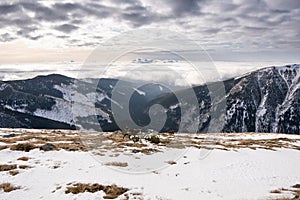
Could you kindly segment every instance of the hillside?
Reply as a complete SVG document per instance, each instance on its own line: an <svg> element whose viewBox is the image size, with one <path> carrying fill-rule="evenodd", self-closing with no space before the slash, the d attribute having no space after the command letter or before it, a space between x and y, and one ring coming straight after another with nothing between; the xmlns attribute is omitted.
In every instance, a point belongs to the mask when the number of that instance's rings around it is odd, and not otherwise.
<svg viewBox="0 0 300 200"><path fill-rule="evenodd" d="M116 122L112 110L113 105L122 114L125 109L129 109L130 116L134 123L140 126L145 126L150 123L149 110L153 104L160 104L165 108L167 119L160 132L173 131L189 132L189 128L195 121L195 116L199 116L198 127L198 132L212 132L208 127L217 127L216 132L263 132L300 133L300 65L288 65L279 67L269 67L248 73L242 76L227 80L223 82L209 83L205 85L196 86L192 87L198 102L197 109L191 105L184 105L188 115L181 112L182 106L178 101L177 96L188 96L190 89L184 90L172 91L158 84L149 84L135 89L135 83L122 81L122 87L115 91L114 87L121 80L113 79L101 79L79 80L55 74L46 76L40 76L28 80L0 82L0 127L7 128L11 127L30 128L75 129L75 127L85 130L93 130L114 131L120 128L117 124L125 126L129 123L128 116L121 116L123 121ZM211 99L209 88L215 85L224 85L225 92L218 102ZM133 94L127 107L121 98L131 93ZM212 120L213 112L217 108L221 110L217 119ZM119 95L117 100L112 97L112 92ZM154 118L160 118L159 113L153 112ZM184 120L185 126L178 129ZM218 127L220 123L223 127Z"/></svg>

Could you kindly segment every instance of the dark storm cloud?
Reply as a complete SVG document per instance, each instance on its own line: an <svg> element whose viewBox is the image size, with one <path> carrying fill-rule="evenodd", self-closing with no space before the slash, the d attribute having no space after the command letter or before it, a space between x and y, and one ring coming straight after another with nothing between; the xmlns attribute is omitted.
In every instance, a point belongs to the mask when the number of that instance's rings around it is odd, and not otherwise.
<svg viewBox="0 0 300 200"><path fill-rule="evenodd" d="M0 5L0 11L1 15L6 15L6 14L18 11L20 8L18 5L14 5L4 4L5 5Z"/></svg>
<svg viewBox="0 0 300 200"><path fill-rule="evenodd" d="M126 20L129 24L130 25L134 27L139 27L141 26L150 24L158 21L162 21L164 17L149 11L145 8L138 6L140 7L131 7L124 12L119 16L119 20L121 21Z"/></svg>
<svg viewBox="0 0 300 200"><path fill-rule="evenodd" d="M83 22L83 20L79 19L74 19L76 20L71 20L70 23L74 25L82 24Z"/></svg>
<svg viewBox="0 0 300 200"><path fill-rule="evenodd" d="M89 2L84 4L78 3L55 3L52 8L58 12L63 13L68 13L73 17L71 18L78 16L76 17L81 17L81 18L93 16L101 18L105 18L113 15L113 14L116 10L115 8L102 5L98 3L94 2Z"/></svg>
<svg viewBox="0 0 300 200"><path fill-rule="evenodd" d="M56 26L55 29L65 33L70 33L75 30L79 28L80 27L70 24L64 24L62 25Z"/></svg>
<svg viewBox="0 0 300 200"><path fill-rule="evenodd" d="M21 37L33 40L37 40L46 35L51 35L61 39L71 42L72 37L71 33L75 31L82 36L87 37L91 40L81 44L92 46L96 39L86 31L86 26L90 27L102 20L108 19L116 22L121 25L125 24L132 28L150 26L167 28L171 25L185 31L188 31L203 38L217 35L220 41L225 40L236 44L244 41L254 44L262 45L263 43L281 46L285 40L287 45L295 41L299 40L300 0L246 0L234 1L230 0L226 1L222 0L155 0L151 1L141 0L126 0L97 1L89 0L84 2L80 1L74 2L53 2L50 4L44 4L44 1L35 1L19 0L21 1L3 2L0 3L0 25L1 29L10 31L6 37L2 36L1 42L10 41L18 37ZM295 42L293 46L299 46L299 43ZM273 38L280 38L280 40Z"/></svg>
<svg viewBox="0 0 300 200"><path fill-rule="evenodd" d="M27 36L31 33L37 30L37 28L35 27L23 27L16 32L18 34L16 35L23 36Z"/></svg>
<svg viewBox="0 0 300 200"><path fill-rule="evenodd" d="M268 27L257 27L245 26L244 29L251 31L256 31L254 32L261 31L266 31L271 29Z"/></svg>
<svg viewBox="0 0 300 200"><path fill-rule="evenodd" d="M7 42L11 41L15 39L16 38L7 33L4 34L1 34L0 37L0 41L3 42Z"/></svg>
<svg viewBox="0 0 300 200"><path fill-rule="evenodd" d="M155 23L159 23L178 18L189 16L196 16L201 15L201 5L207 0L179 0L175 1L171 0L166 0L168 1L158 2L164 7L171 7L171 13L161 13L155 12L155 10L150 7L146 7L142 5L139 1L132 1L135 2L129 5L127 1L127 7L121 11L122 14L118 16L119 21L126 20L128 24L134 27L138 27Z"/></svg>
<svg viewBox="0 0 300 200"><path fill-rule="evenodd" d="M14 4L5 2L0 5L1 18L0 19L0 28L10 28L16 30L15 34L21 37L26 38L32 40L36 40L41 38L44 36L32 32L45 28L50 28L45 26L44 22L55 24L54 29L61 31L65 33L69 33L78 28L76 25L82 23L82 20L76 18L76 14L81 12L77 10L83 7L79 4L72 4L68 3L62 4L55 4L52 6L48 6L44 5L39 2L27 1L23 1L15 2ZM28 11L32 13L30 17L28 14ZM74 13L67 13L71 11ZM52 35L47 33L45 34ZM51 31L51 29L48 30Z"/></svg>
<svg viewBox="0 0 300 200"><path fill-rule="evenodd" d="M290 11L295 9L299 9L300 7L300 1L298 0L283 0L285 1L281 0L265 0L266 3L269 7L270 8L276 11L276 10L279 11Z"/></svg>
<svg viewBox="0 0 300 200"><path fill-rule="evenodd" d="M83 43L76 45L79 47L95 47L99 45L99 43L95 42L85 42L87 43Z"/></svg>
<svg viewBox="0 0 300 200"><path fill-rule="evenodd" d="M175 16L181 16L186 14L187 15L196 15L201 14L200 9L201 4L204 4L205 2L205 0L178 0L176 1L172 0L168 0L168 4L172 7L174 17Z"/></svg>
<svg viewBox="0 0 300 200"><path fill-rule="evenodd" d="M0 10L1 15L0 20L0 27L3 28L9 26L9 27L13 26L20 27L33 24L32 23L32 20L25 14L27 13L22 12L21 7L18 5L0 4Z"/></svg>
<svg viewBox="0 0 300 200"><path fill-rule="evenodd" d="M15 33L19 36L21 36L28 39L33 40L37 40L43 37L44 36L39 34L35 33L40 29L35 26L24 26L22 27Z"/></svg>
<svg viewBox="0 0 300 200"><path fill-rule="evenodd" d="M146 7L141 4L141 2L137 1L130 1L133 2L132 4L126 3L126 7L118 12L120 12L120 13L117 17L117 19L121 22L125 20L130 26L135 27L139 27L145 25L152 24L150 23L160 22L164 21L167 17L161 14L155 13L157 12L152 11L150 7Z"/></svg>
<svg viewBox="0 0 300 200"><path fill-rule="evenodd" d="M205 29L207 30L203 31L209 34L215 34L223 30L221 29L223 28L208 28L210 29Z"/></svg>
<svg viewBox="0 0 300 200"><path fill-rule="evenodd" d="M87 3L82 9L85 13L89 15L93 15L100 18L112 17L117 14L119 14L120 10L116 7L109 6L105 6L95 1L96 2Z"/></svg>
<svg viewBox="0 0 300 200"><path fill-rule="evenodd" d="M59 35L55 37L62 39L66 39L70 37L67 35Z"/></svg>
<svg viewBox="0 0 300 200"><path fill-rule="evenodd" d="M80 3L56 3L50 6L46 6L39 2L27 1L24 0L14 4L5 4L0 5L0 9L4 15L14 13L17 17L21 14L25 16L25 17L8 20L5 26L10 25L14 25L17 27L24 28L24 24L28 24L38 26L42 26L42 22L56 23L56 25L52 26L56 30L66 33L70 33L79 28L79 24L84 23L84 20L94 16L99 19L110 18L115 19L122 23L124 22L133 27L138 27L154 23L159 23L177 17L200 14L200 4L204 4L205 0L177 0L179 1L167 0L165 6L171 7L172 12L167 14L157 13L150 7L146 7L138 0L123 1L117 0L112 0L117 4L127 5L122 10L116 6L106 6L96 1L89 1L84 4ZM34 13L34 17L30 18L25 14L29 11ZM25 34L21 35L25 37Z"/></svg>
<svg viewBox="0 0 300 200"><path fill-rule="evenodd" d="M36 2L32 3L33 2L27 2L25 1L19 4L19 5L27 11L31 11L31 12L35 13L35 19L45 21L53 22L54 21L58 21L67 20L69 19L65 12L59 12L61 11L51 8L53 7L48 7L43 5L40 3Z"/></svg>
<svg viewBox="0 0 300 200"><path fill-rule="evenodd" d="M66 12L71 11L78 10L82 9L82 5L77 3L58 3L54 4L53 8L58 10Z"/></svg>

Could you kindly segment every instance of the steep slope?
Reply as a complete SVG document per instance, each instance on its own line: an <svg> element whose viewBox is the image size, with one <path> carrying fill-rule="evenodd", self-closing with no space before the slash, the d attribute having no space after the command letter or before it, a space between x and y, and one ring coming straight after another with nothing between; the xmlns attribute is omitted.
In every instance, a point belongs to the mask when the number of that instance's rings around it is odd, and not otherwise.
<svg viewBox="0 0 300 200"><path fill-rule="evenodd" d="M270 67L252 72L241 77L224 82L226 93L226 105L225 124L222 130L224 132L273 132L294 133L299 134L300 120L300 108L299 104L300 100L300 65L289 65L281 67ZM205 132L207 126L211 125L216 127L216 124L211 124L211 109L218 105L210 105L210 103L205 103L210 99L208 91L196 92L203 90L204 86L198 86L193 89L197 95L200 109L200 118L199 131ZM162 104L168 104L168 113L175 112L180 108L176 107L176 102L169 101L174 97L166 97L157 101ZM173 121L181 117L176 115L176 119L167 119ZM166 131L170 128L167 124Z"/></svg>
<svg viewBox="0 0 300 200"><path fill-rule="evenodd" d="M300 65L289 65L282 67L271 67L256 71L240 79L240 80L229 93L227 99L227 116L224 131L233 131L237 132L242 131L271 132L299 133L300 120L299 115L300 110L299 103L299 85Z"/></svg>

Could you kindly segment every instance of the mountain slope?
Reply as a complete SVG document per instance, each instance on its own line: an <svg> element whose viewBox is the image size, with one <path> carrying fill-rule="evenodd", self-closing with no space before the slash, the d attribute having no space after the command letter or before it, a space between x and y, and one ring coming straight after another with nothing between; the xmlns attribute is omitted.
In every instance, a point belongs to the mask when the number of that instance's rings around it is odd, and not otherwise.
<svg viewBox="0 0 300 200"><path fill-rule="evenodd" d="M141 91L135 88L135 84L126 81L122 81L121 87L115 88L115 86L119 80L115 79L99 79L79 80L56 74L45 76L39 76L32 79L24 80L0 82L0 127L29 128L61 128L74 129L76 125L80 129L93 129L98 130L100 124L101 130L110 131L120 129L112 116L112 104L123 109L123 103L112 100L113 90L121 95L121 100L126 93L133 93L136 97L131 99L131 104L141 105L163 94L167 93L165 88L160 89L155 85L149 85L144 92L140 94L136 92Z"/></svg>
<svg viewBox="0 0 300 200"><path fill-rule="evenodd" d="M189 98L190 90L172 91L158 84L150 84L138 87L134 83L122 81L116 79L84 80L79 80L55 74L46 76L40 76L28 80L0 82L0 127L47 128L72 128L93 129L98 130L100 124L101 130L108 131L116 130L130 124L129 117L130 115L132 121L140 126L147 126L150 122L149 112L152 105L159 104L165 108L167 117L164 126L160 131L177 131L184 122L185 126L179 130L189 132L189 128L195 120L195 116L199 116L198 132L205 132L210 131L209 127L218 127L224 120L224 125L220 131L227 132L267 132L300 133L300 65L289 65L280 67L270 67L258 70L239 77L222 82L210 83L206 85L196 86L192 88L197 98L198 106L197 110L193 105L184 105L188 112L182 112L178 97L185 97ZM224 83L225 95L219 98L223 100L218 102L212 101L209 89ZM224 115L220 115L216 120L212 121L213 115L212 111L219 106L224 111ZM129 100L129 105L122 101L126 94L133 94ZM158 111L153 113L154 119L161 117ZM119 114L119 118L114 118L113 111ZM129 110L129 116L124 111ZM220 102L227 102L224 106Z"/></svg>
<svg viewBox="0 0 300 200"><path fill-rule="evenodd" d="M300 104L300 65L288 65L281 67L271 67L255 71L241 77L224 82L226 93L225 102L226 100L226 106L225 123L222 132L267 132L300 133ZM209 92L204 90L205 86L198 86L193 88L197 96L200 107L200 122L199 131L204 130L208 127L210 122L212 113L211 112L212 108L219 105L212 105L209 103L204 103L210 99ZM170 113L180 109L179 107L173 108L177 104L169 99L173 98L171 97L156 101L162 104L168 104L168 112ZM170 127L165 127L166 131ZM177 118L170 121L176 121Z"/></svg>

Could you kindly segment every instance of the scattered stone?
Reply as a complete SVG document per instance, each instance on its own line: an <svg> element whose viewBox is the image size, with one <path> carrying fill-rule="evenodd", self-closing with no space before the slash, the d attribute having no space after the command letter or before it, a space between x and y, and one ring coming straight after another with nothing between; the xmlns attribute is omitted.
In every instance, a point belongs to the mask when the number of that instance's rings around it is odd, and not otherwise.
<svg viewBox="0 0 300 200"><path fill-rule="evenodd" d="M156 135L152 135L149 139L146 139L150 141L150 143L157 144L161 143L160 142L160 138Z"/></svg>
<svg viewBox="0 0 300 200"><path fill-rule="evenodd" d="M40 147L40 150L47 151L51 151L56 150L56 146L54 144L50 143L47 143Z"/></svg>

